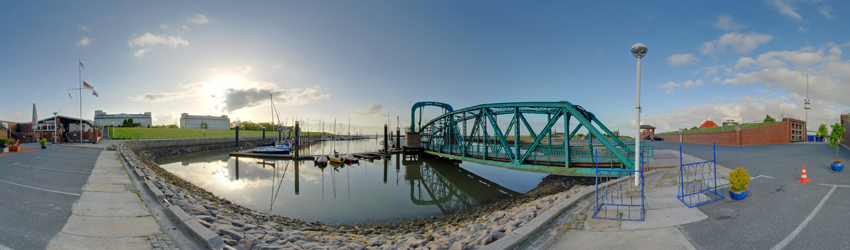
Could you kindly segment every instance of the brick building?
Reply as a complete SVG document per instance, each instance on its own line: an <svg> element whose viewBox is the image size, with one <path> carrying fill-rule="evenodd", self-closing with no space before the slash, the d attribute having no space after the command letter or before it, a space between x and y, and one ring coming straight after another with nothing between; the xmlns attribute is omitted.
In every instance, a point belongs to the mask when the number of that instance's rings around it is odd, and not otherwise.
<svg viewBox="0 0 850 250"><path fill-rule="evenodd" d="M747 128L743 128L739 125L735 126L734 130L715 132L691 133L682 133L684 132L658 135L668 141L703 144L710 144L715 143L719 145L756 145L801 142L805 141L805 121L792 118L783 118L781 122L755 127Z"/></svg>

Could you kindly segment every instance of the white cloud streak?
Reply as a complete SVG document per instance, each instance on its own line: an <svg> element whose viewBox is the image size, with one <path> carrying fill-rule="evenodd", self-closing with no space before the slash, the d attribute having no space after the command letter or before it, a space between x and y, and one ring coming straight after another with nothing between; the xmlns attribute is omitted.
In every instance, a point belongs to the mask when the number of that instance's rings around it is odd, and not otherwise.
<svg viewBox="0 0 850 250"><path fill-rule="evenodd" d="M680 66L689 64L694 63L699 61L699 58L698 58L692 54L675 54L670 56L667 60L669 65L674 66Z"/></svg>
<svg viewBox="0 0 850 250"><path fill-rule="evenodd" d="M141 47L133 55L140 58L144 56L146 52L150 51L156 46L160 46L160 45L172 48L185 47L189 45L188 41L184 40L179 36L170 36L159 34L155 34L148 32L143 34L132 39L128 42L128 46L132 48Z"/></svg>
<svg viewBox="0 0 850 250"><path fill-rule="evenodd" d="M376 103L370 103L367 107L355 110L352 114L353 115L366 116L378 116L382 115L385 111L385 105L384 105L380 103L374 104Z"/></svg>
<svg viewBox="0 0 850 250"><path fill-rule="evenodd" d="M718 51L725 51L726 47L731 47L736 53L745 54L750 52L755 49L760 45L768 42L772 39L772 35L754 33L744 34L735 32L723 34L719 39L707 42L703 44L700 50L704 55L712 54Z"/></svg>
<svg viewBox="0 0 850 250"><path fill-rule="evenodd" d="M78 43L78 45L83 46L87 46L93 42L94 40L95 39L91 39L86 36L83 37Z"/></svg>
<svg viewBox="0 0 850 250"><path fill-rule="evenodd" d="M728 15L722 15L718 17L718 21L715 23L715 27L720 29L727 30L736 30L741 29L746 27L732 21L732 17Z"/></svg>
<svg viewBox="0 0 850 250"><path fill-rule="evenodd" d="M93 30L89 27L80 25L79 27L78 25L78 29L79 29L83 31L91 32Z"/></svg>
<svg viewBox="0 0 850 250"><path fill-rule="evenodd" d="M823 6L819 8L818 9L819 13L820 13L830 20L835 19L835 17L831 14L832 8L829 6Z"/></svg>
<svg viewBox="0 0 850 250"><path fill-rule="evenodd" d="M781 13L793 18L797 21L802 21L803 19L796 11L794 7L789 3L793 1L794 0L771 0L768 2L780 11L780 13Z"/></svg>
<svg viewBox="0 0 850 250"><path fill-rule="evenodd" d="M209 19L204 15L200 14L196 16L189 19L188 22L198 24L196 25L201 25L205 24L209 22Z"/></svg>

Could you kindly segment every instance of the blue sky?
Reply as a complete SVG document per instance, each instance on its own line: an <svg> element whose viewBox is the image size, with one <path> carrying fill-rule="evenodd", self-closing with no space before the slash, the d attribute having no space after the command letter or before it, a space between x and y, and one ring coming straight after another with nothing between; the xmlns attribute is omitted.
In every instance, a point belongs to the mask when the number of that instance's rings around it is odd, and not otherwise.
<svg viewBox="0 0 850 250"><path fill-rule="evenodd" d="M812 107L809 116L810 124L835 123L839 114L849 112L850 100L842 93L850 93L850 61L841 53L850 47L850 23L845 15L850 1L648 1L637 4L632 1L591 1L572 3L561 1L516 2L500 1L402 1L130 2L0 2L0 33L0 80L4 92L0 120L29 121L33 102L37 104L40 117L49 117L55 110L72 117L79 114L78 92L68 98L68 89L78 88L78 59L86 65L81 77L101 95L97 98L83 91L83 116L91 120L95 109L111 113L153 113L154 124L176 124L181 113L230 116L234 120L270 121L268 94L273 93L282 119L291 124L293 116L315 124L318 120L350 122L364 132L373 133L385 123L387 114L401 117L401 124L409 124L410 108L417 101L441 101L460 108L486 103L566 100L592 110L609 128L633 132L634 122L636 60L628 51L634 43L645 43L650 51L642 61L642 123L653 125L664 131L699 125L705 119L751 121L784 114L806 119L802 106L808 69Z"/></svg>

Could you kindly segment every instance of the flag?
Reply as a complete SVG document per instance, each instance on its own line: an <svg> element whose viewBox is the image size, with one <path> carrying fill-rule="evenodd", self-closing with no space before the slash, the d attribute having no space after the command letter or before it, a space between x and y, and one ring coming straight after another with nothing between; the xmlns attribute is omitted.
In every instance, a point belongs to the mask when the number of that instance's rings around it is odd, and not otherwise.
<svg viewBox="0 0 850 250"><path fill-rule="evenodd" d="M92 94L97 97L99 97L99 94L95 91L93 89L93 93Z"/></svg>
<svg viewBox="0 0 850 250"><path fill-rule="evenodd" d="M93 90L93 87L85 82L83 80L83 87Z"/></svg>
<svg viewBox="0 0 850 250"><path fill-rule="evenodd" d="M83 65L80 61L79 64L80 68L84 69L84 63Z"/></svg>

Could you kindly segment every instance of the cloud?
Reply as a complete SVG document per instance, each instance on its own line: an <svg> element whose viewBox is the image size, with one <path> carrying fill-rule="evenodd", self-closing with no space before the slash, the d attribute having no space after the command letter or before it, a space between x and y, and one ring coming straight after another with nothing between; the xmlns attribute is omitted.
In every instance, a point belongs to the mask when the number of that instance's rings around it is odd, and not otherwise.
<svg viewBox="0 0 850 250"><path fill-rule="evenodd" d="M157 125L167 125L174 124L178 123L178 116L175 114L170 112L168 113L164 113L155 115L153 118L153 123Z"/></svg>
<svg viewBox="0 0 850 250"><path fill-rule="evenodd" d="M205 24L209 22L209 19L204 15L200 14L196 16L189 19L188 22L198 24L196 25L201 25Z"/></svg>
<svg viewBox="0 0 850 250"><path fill-rule="evenodd" d="M169 25L165 24L160 24L160 28L166 30L164 29L168 29L169 27Z"/></svg>
<svg viewBox="0 0 850 250"><path fill-rule="evenodd" d="M803 20L801 16L795 11L794 7L789 4L794 0L772 0L768 2L780 11L780 13L781 13L789 16L798 21L802 21Z"/></svg>
<svg viewBox="0 0 850 250"><path fill-rule="evenodd" d="M803 33L805 33L809 31L810 30L803 28L801 25L798 30L798 32Z"/></svg>
<svg viewBox="0 0 850 250"><path fill-rule="evenodd" d="M81 26L78 26L79 29L83 31L91 32L93 30L89 27L80 25Z"/></svg>
<svg viewBox="0 0 850 250"><path fill-rule="evenodd" d="M823 6L819 8L818 9L819 13L820 13L829 19L835 19L835 17L830 13L832 10L830 6Z"/></svg>
<svg viewBox="0 0 850 250"><path fill-rule="evenodd" d="M182 27L184 31L189 31L190 29L191 28L187 25L183 25L180 27Z"/></svg>
<svg viewBox="0 0 850 250"><path fill-rule="evenodd" d="M716 83L721 82L721 78L719 77L714 77L712 80L713 83Z"/></svg>
<svg viewBox="0 0 850 250"><path fill-rule="evenodd" d="M732 21L732 17L728 15L722 15L718 17L718 21L716 22L715 27L725 30L736 30L744 28L745 26L736 23Z"/></svg>
<svg viewBox="0 0 850 250"><path fill-rule="evenodd" d="M692 54L675 54L667 58L667 60L669 65L674 66L679 66L688 64L693 63L699 61L697 57Z"/></svg>
<svg viewBox="0 0 850 250"><path fill-rule="evenodd" d="M184 97L186 93L182 92L172 92L170 93L147 93L143 94L133 97L128 98L129 100L134 101L142 101L155 102L173 99Z"/></svg>
<svg viewBox="0 0 850 250"><path fill-rule="evenodd" d="M239 71L240 69L243 74L245 74L250 73L252 70L249 65L248 67L246 64L246 67L245 65L243 70L243 67L238 67L237 68Z"/></svg>
<svg viewBox="0 0 850 250"><path fill-rule="evenodd" d="M728 47L731 47L736 53L745 54L750 52L755 49L760 45L768 42L772 39L772 35L754 33L744 34L734 32L730 33L723 34L719 39L704 43L700 49L701 52L706 55L714 53L720 50L720 51L724 50Z"/></svg>
<svg viewBox="0 0 850 250"><path fill-rule="evenodd" d="M660 84L656 86L657 88L661 89L665 89L668 90L664 93L668 93L668 94L674 91L674 89L680 86L681 85L674 82L667 82L669 83Z"/></svg>
<svg viewBox="0 0 850 250"><path fill-rule="evenodd" d="M78 45L83 46L87 46L95 40L93 39L91 39L86 36L84 36L84 38L79 41L78 44Z"/></svg>
<svg viewBox="0 0 850 250"><path fill-rule="evenodd" d="M738 61L735 67L735 69L743 69L748 68L751 66L749 65L755 64L755 60L751 59L753 58L745 57L741 57Z"/></svg>
<svg viewBox="0 0 850 250"><path fill-rule="evenodd" d="M240 109L253 107L267 103L270 93L277 102L286 105L304 105L311 101L326 98L330 97L316 88L297 89L284 90L286 89L260 88L256 88L234 89L232 88L227 90L224 95L221 108L223 112L231 113Z"/></svg>
<svg viewBox="0 0 850 250"><path fill-rule="evenodd" d="M385 106L381 103L370 103L367 107L355 110L352 114L352 115L373 116L378 116L382 114L385 110Z"/></svg>
<svg viewBox="0 0 850 250"><path fill-rule="evenodd" d="M153 47L161 45L172 48L185 47L189 45L188 41L184 40L179 36L170 36L159 34L154 34L147 32L143 34L132 39L128 42L128 46L132 48L140 47L140 49L133 54L137 57L142 57L147 52L153 49Z"/></svg>
<svg viewBox="0 0 850 250"><path fill-rule="evenodd" d="M702 80L698 80L694 81L689 80L685 82L684 81L683 86L686 88L694 87L698 86L702 86L703 85L703 81Z"/></svg>

